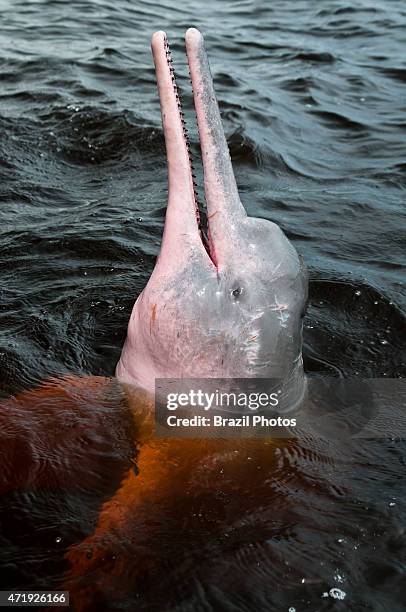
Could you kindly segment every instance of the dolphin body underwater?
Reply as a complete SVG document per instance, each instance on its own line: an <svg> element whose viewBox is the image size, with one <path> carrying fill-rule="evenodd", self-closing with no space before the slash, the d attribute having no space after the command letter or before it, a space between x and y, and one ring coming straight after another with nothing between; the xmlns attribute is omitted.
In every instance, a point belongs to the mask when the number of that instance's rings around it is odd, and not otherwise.
<svg viewBox="0 0 406 612"><path fill-rule="evenodd" d="M52 583L69 590L75 610L108 609L112 603L131 591L159 593L163 568L169 569L171 555L179 555L175 530L189 516L210 516L210 521L192 524L206 538L214 526L231 524L233 516L242 516L246 503L257 505L264 501L263 476L257 465L271 467L275 459L271 440L197 440L155 439L153 435L153 403L154 381L157 377L283 378L283 393L291 405L298 405L306 387L302 358L302 319L307 297L307 273L298 255L279 227L270 221L248 217L240 201L201 33L193 28L186 32L186 46L201 145L208 224L206 237L201 228L183 115L176 87L167 38L162 31L152 36L152 49L156 70L168 164L168 201L162 245L153 273L133 308L126 339L114 378L68 376L50 381L3 402L0 413L1 460L0 493L7 496L18 492L43 493L52 497L55 491L96 492L90 507L94 521L73 538L63 538L63 578ZM51 533L63 532L65 501ZM131 609L165 609L162 605L143 607L139 598ZM30 564L25 575L29 584ZM172 531L168 534L163 525L169 525Z"/></svg>

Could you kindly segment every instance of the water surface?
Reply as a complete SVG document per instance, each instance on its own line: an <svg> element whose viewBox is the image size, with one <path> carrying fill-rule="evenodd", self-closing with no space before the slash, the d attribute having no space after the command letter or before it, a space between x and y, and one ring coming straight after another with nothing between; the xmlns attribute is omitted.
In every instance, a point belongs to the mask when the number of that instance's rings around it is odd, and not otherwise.
<svg viewBox="0 0 406 612"><path fill-rule="evenodd" d="M149 277L159 250L166 202L166 165L159 106L149 42L152 31L165 28L169 36L195 157L199 154L183 40L185 28L193 25L203 30L241 197L249 214L277 221L303 256L310 270L310 301L304 331L306 371L315 376L399 377L404 375L406 296L402 282L404 277L406 6L398 0L254 1L223 2L187 0L178 9L170 2L126 1L0 0L0 393L6 397L59 373L112 375L121 349L132 304ZM152 547L154 562L148 576L133 575L132 591L120 602L124 609L217 610L366 610L395 612L405 609L406 543L405 539L404 442L366 442L359 448L315 448L304 440L274 446L268 461L258 458L258 471L237 470L230 482L204 496L201 483L193 483L196 498L192 505L186 488L156 511L166 528L146 527L146 547ZM10 536L2 549L3 587L24 585L32 573L42 586L65 571L59 536L67 546L92 533L100 503L111 494L102 485L90 502L80 490L55 492L54 522L50 521L50 493L27 491L2 501L3 532ZM335 586L347 593L343 601L321 596ZM203 480L208 483L220 477L209 468ZM120 485L119 469L110 488ZM23 523L27 536L16 537ZM175 531L184 533L179 540L172 539ZM26 544L37 533L33 548ZM158 588L163 569L167 578ZM189 478L198 468L191 464Z"/></svg>

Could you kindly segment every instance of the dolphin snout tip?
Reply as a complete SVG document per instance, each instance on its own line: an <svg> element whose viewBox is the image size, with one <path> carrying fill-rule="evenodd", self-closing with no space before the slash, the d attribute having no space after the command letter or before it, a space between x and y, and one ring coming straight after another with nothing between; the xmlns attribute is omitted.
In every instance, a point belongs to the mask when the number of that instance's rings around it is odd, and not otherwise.
<svg viewBox="0 0 406 612"><path fill-rule="evenodd" d="M151 39L151 47L153 48L155 44L162 44L167 38L166 32L160 30L153 33Z"/></svg>
<svg viewBox="0 0 406 612"><path fill-rule="evenodd" d="M203 42L203 36L201 32L196 28L194 27L190 27L186 32L185 37L186 43L187 45L191 45L196 44L196 45L204 43Z"/></svg>

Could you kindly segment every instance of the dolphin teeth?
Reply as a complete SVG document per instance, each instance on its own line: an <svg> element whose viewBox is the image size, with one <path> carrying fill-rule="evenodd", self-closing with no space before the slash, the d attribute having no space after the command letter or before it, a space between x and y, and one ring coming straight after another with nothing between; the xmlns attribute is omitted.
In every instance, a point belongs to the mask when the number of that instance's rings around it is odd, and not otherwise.
<svg viewBox="0 0 406 612"><path fill-rule="evenodd" d="M200 204L199 199L198 188L196 182L196 175L194 172L195 168L193 163L193 159L185 117L182 105L182 101L179 93L179 89L176 80L176 74L172 62L172 57L167 36L165 34L164 43L164 48L173 85L178 109L183 129L183 134L185 141L191 173L196 211L196 216L199 228L201 225L201 221L199 207ZM202 241L208 253L210 254L208 243L208 241L203 231L201 233Z"/></svg>

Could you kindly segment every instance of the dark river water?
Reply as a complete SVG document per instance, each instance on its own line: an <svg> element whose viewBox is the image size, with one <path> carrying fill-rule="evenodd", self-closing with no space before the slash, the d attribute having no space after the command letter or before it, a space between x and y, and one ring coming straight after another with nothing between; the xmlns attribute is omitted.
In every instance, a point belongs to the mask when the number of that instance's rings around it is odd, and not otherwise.
<svg viewBox="0 0 406 612"><path fill-rule="evenodd" d="M132 305L148 279L160 246L166 203L166 161L154 71L149 45L152 32L162 28L168 33L193 151L198 159L198 144L183 39L186 28L194 25L203 32L242 201L249 214L278 222L304 258L310 273L310 300L304 324L304 362L309 375L374 378L404 377L406 293L404 287L406 164L406 4L400 0L204 1L186 0L180 4L134 0L0 0L0 394L5 398L60 373L112 376L121 350ZM146 504L103 548L109 551L81 575L83 609L185 611L320 610L394 612L406 610L406 449L403 440L371 440L343 447L305 439L271 445L266 459L262 447L242 451L247 460L235 465L224 481L227 458L210 448L202 464L182 447L157 450L175 469L165 477L162 496ZM74 463L84 459L84 437L71 444L69 461L59 466L72 474L52 489L23 486L0 497L0 587L57 588L71 570L65 552L92 534L102 502L109 499L126 473L132 428L120 422L117 440L109 420L102 423L93 471L103 468L103 478L76 486ZM197 167L200 192L203 178ZM107 451L109 440L116 451Z"/></svg>

